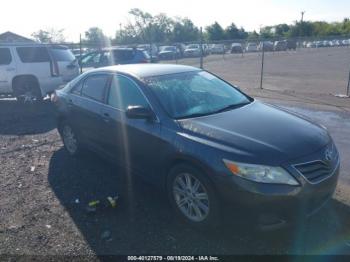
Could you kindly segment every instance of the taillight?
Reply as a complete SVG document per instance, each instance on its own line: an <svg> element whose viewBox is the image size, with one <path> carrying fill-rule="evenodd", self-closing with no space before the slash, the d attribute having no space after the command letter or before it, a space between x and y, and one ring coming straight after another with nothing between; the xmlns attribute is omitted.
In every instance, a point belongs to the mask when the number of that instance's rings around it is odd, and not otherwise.
<svg viewBox="0 0 350 262"><path fill-rule="evenodd" d="M53 60L53 62L52 60L50 64L51 74L53 76L59 76L59 69L57 61Z"/></svg>
<svg viewBox="0 0 350 262"><path fill-rule="evenodd" d="M51 102L55 103L58 102L58 98L59 100L58 96L55 91L51 94L50 98Z"/></svg>

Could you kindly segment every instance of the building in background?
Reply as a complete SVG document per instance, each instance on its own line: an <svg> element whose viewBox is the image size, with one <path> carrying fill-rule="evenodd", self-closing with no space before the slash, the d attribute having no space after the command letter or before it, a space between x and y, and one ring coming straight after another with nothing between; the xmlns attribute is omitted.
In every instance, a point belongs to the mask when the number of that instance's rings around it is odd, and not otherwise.
<svg viewBox="0 0 350 262"><path fill-rule="evenodd" d="M9 31L0 34L0 42L11 43L11 42L22 43L35 43L35 41L33 40L19 35L11 32Z"/></svg>

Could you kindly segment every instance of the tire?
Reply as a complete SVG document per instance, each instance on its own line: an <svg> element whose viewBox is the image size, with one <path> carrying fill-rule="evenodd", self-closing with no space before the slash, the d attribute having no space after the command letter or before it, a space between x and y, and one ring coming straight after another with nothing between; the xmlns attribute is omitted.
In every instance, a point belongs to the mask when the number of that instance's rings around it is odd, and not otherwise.
<svg viewBox="0 0 350 262"><path fill-rule="evenodd" d="M41 92L38 82L34 79L28 78L22 78L18 80L17 79L14 89L14 93L18 102L21 103L25 103L42 102L43 98Z"/></svg>
<svg viewBox="0 0 350 262"><path fill-rule="evenodd" d="M71 125L64 121L59 126L59 132L64 145L65 150L69 153L68 154L74 157L80 155L81 151L81 145L78 138L77 134L71 126Z"/></svg>
<svg viewBox="0 0 350 262"><path fill-rule="evenodd" d="M216 228L220 222L220 211L218 197L214 189L212 182L199 170L187 164L180 164L171 169L168 175L167 184L167 189L168 197L172 207L179 218L184 222L199 229ZM187 189L187 193L183 189L189 184L187 179L190 179L193 190L197 185L197 191Z"/></svg>

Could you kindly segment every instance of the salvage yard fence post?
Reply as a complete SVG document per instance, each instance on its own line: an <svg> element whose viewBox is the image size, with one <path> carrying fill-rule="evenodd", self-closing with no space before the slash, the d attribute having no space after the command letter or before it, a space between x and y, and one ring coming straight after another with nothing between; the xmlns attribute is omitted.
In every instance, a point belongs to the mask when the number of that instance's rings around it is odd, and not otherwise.
<svg viewBox="0 0 350 262"><path fill-rule="evenodd" d="M79 59L81 59L82 55L82 40L81 35L80 33L79 40ZM81 75L82 73L82 67L81 63L79 63L80 73Z"/></svg>
<svg viewBox="0 0 350 262"><path fill-rule="evenodd" d="M203 69L203 41L202 26L200 29L200 68Z"/></svg>
<svg viewBox="0 0 350 262"><path fill-rule="evenodd" d="M350 97L350 69L349 71L348 81L347 88L347 92L346 93L347 97Z"/></svg>
<svg viewBox="0 0 350 262"><path fill-rule="evenodd" d="M264 62L264 42L262 42L262 55L261 66L261 70L260 85L260 89L263 89L263 78Z"/></svg>

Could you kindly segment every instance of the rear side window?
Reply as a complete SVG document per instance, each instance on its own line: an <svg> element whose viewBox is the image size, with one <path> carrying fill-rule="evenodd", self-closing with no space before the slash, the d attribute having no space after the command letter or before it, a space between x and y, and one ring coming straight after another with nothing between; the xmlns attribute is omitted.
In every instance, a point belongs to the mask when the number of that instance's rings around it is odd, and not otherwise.
<svg viewBox="0 0 350 262"><path fill-rule="evenodd" d="M11 63L12 59L11 54L9 48L0 48L0 65L7 65Z"/></svg>
<svg viewBox="0 0 350 262"><path fill-rule="evenodd" d="M106 85L108 81L109 76L108 75L104 75L100 74L102 75L97 75L89 76L84 82L82 89L82 95L84 96L100 102L103 102L104 98L104 93Z"/></svg>
<svg viewBox="0 0 350 262"><path fill-rule="evenodd" d="M51 60L50 59L48 51L46 47L17 47L16 49L21 61L24 63L31 63L48 62Z"/></svg>
<svg viewBox="0 0 350 262"><path fill-rule="evenodd" d="M73 54L69 49L61 48L51 48L50 51L55 61L70 62L74 61L75 60L75 56Z"/></svg>
<svg viewBox="0 0 350 262"><path fill-rule="evenodd" d="M71 90L70 92L74 94L79 95L81 94L82 87L83 85L83 81L79 81Z"/></svg>

